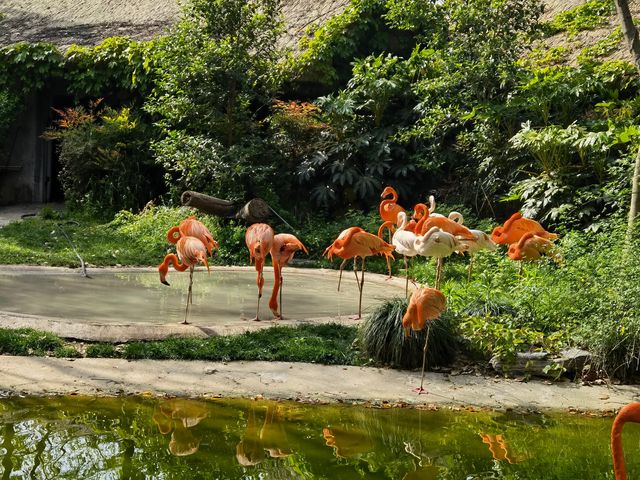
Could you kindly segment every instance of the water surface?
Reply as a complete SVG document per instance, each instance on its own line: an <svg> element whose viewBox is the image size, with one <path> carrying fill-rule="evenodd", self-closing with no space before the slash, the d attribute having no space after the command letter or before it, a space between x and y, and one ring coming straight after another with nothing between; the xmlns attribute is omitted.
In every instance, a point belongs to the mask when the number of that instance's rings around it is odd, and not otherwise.
<svg viewBox="0 0 640 480"><path fill-rule="evenodd" d="M592 480L613 479L609 448L609 434L612 418L590 418L581 416L533 415L442 410L380 409L333 405L308 405L245 400L190 400L180 399L55 397L51 398L13 398L0 400L0 471L3 478L44 479L341 479L449 479ZM625 427L625 441L631 479L637 478L640 471L640 426L632 424Z"/></svg>

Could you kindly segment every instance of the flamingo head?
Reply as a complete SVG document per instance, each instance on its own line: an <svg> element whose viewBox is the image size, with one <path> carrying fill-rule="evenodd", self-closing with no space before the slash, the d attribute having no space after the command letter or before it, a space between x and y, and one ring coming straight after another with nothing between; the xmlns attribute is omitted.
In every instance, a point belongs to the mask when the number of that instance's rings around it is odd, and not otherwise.
<svg viewBox="0 0 640 480"><path fill-rule="evenodd" d="M523 258L521 250L518 246L517 244L511 244L509 247L508 252L508 256L513 260L522 260Z"/></svg>
<svg viewBox="0 0 640 480"><path fill-rule="evenodd" d="M163 262L158 268L159 273L160 277L160 282L165 285L169 286L170 285L166 279L167 274L169 268L168 263Z"/></svg>
<svg viewBox="0 0 640 480"><path fill-rule="evenodd" d="M386 186L380 196L381 199L385 198L390 195L395 196L397 196L397 193L393 187L389 186Z"/></svg>

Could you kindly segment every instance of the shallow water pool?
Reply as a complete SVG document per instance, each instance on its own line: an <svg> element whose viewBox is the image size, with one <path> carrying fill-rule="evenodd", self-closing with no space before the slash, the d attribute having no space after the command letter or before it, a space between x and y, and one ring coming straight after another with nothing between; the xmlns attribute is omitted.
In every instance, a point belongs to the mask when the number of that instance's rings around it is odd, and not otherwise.
<svg viewBox="0 0 640 480"><path fill-rule="evenodd" d="M156 323L174 323L184 320L189 273L171 271L167 278L171 286L161 285L157 271L124 270L120 271L92 270L90 280L77 273L31 269L23 272L16 269L0 273L0 309L10 312L103 323L141 322ZM284 269L283 310L285 318L294 319L349 316L358 312L358 291L353 272L344 272L341 288L337 293L338 272L296 269ZM250 269L213 268L210 275L202 268L194 273L193 299L190 320L199 325L214 325L225 321L254 318L257 301L256 272ZM364 279L363 312L382 298L404 294L404 290L393 283L380 280L380 276L369 275ZM265 267L265 282L260 310L262 319L273 319L268 303L273 283L273 270Z"/></svg>
<svg viewBox="0 0 640 480"><path fill-rule="evenodd" d="M612 418L590 418L582 416L530 415L442 410L433 411L402 408L380 409L333 405L310 405L261 401L217 399L204 401L180 399L56 397L52 398L12 398L0 400L0 470L3 478L46 479L343 479L461 479L466 480L489 479L590 479L613 479L608 441ZM640 475L640 425L626 425L624 434L631 479Z"/></svg>

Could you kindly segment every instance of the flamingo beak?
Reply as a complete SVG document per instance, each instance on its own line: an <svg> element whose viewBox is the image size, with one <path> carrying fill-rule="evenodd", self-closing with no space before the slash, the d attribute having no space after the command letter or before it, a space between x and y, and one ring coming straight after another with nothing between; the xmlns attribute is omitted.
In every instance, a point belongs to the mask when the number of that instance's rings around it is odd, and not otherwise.
<svg viewBox="0 0 640 480"><path fill-rule="evenodd" d="M162 278L161 283L165 285L170 286L169 282L164 279L163 280Z"/></svg>

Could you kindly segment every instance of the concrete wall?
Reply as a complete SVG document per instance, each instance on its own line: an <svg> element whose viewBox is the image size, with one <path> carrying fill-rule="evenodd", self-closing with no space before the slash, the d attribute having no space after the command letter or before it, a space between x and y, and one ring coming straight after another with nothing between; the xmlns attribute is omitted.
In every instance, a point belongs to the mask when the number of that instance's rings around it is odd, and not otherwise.
<svg viewBox="0 0 640 480"><path fill-rule="evenodd" d="M18 203L45 202L49 200L50 182L48 178L51 167L51 144L40 137L47 125L48 117L49 101L47 95L32 95L27 100L23 111L12 134L12 138L5 139L8 150L8 156L0 161L0 205L6 205Z"/></svg>

